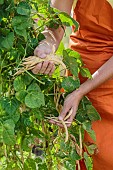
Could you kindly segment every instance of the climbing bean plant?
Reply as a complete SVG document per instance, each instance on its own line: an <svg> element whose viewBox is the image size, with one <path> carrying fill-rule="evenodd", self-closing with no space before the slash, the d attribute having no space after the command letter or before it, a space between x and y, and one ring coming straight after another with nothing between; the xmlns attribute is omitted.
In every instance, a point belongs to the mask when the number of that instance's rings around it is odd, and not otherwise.
<svg viewBox="0 0 113 170"><path fill-rule="evenodd" d="M61 75L61 70L59 65L57 65L54 74L51 76L40 74L35 75L29 70L25 69L21 74L17 74L18 70L21 69L22 60L34 55L33 54L35 48L45 38L42 32L45 28L57 29L60 25L63 30L65 26L70 26L74 25L77 31L79 26L78 23L65 13L51 7L49 0L0 0L0 146L1 150L0 155L0 170L59 170L63 169L70 170L74 170L77 165L80 170L79 164L79 160L84 159L86 166L88 170L92 170L92 161L90 155L94 154L96 148L95 144L88 144L84 143L84 131L86 131L96 143L96 137L91 125L92 121L100 120L100 116L90 102L86 96L81 101L75 118L70 128L59 128L59 127L49 123L49 118L58 121L57 117L61 111L65 97L74 90L79 88L80 85L79 74L85 77L91 78L90 72L85 68L80 56L78 53L70 49L65 49L62 41L56 53L57 57L62 56L62 61L70 72L72 74L67 77ZM87 151L83 152L83 147L85 147ZM67 125L65 121L63 125Z"/></svg>

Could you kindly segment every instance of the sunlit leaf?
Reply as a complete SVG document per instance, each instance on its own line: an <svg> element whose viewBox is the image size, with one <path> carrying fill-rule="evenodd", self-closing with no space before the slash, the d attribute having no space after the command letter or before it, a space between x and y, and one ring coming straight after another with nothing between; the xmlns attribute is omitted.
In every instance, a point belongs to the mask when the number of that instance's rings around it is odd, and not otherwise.
<svg viewBox="0 0 113 170"><path fill-rule="evenodd" d="M92 76L89 70L89 69L82 67L81 66L80 72L83 77L93 78L92 77Z"/></svg>
<svg viewBox="0 0 113 170"><path fill-rule="evenodd" d="M32 93L28 93L25 98L25 103L28 107L33 108L37 108L38 106L38 108L45 105L44 97L43 93L39 92L30 92Z"/></svg>

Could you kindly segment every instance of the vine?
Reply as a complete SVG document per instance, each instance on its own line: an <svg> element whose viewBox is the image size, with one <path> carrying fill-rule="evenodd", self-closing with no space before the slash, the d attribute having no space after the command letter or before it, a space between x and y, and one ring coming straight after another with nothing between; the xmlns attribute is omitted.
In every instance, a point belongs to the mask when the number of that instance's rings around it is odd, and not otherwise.
<svg viewBox="0 0 113 170"><path fill-rule="evenodd" d="M22 1L16 0L0 0L0 76L0 145L1 149L0 156L0 170L36 170L34 169L42 170L62 170L60 169L74 170L77 165L80 170L79 160L84 159L88 170L92 169L92 163L90 155L94 154L96 147L95 143L90 145L84 142L84 133L86 130L95 142L96 139L95 134L91 127L92 122L100 119L99 115L88 99L85 96L80 103L76 116L71 127L67 129L67 117L62 123L64 127L63 129L49 123L49 118L58 121L57 117L61 111L65 97L74 90L79 88L80 85L79 74L86 77L91 78L90 72L85 68L80 56L78 53L70 49L65 49L61 42L54 58L52 54L45 59L48 60L53 59L56 64L56 70L52 76L43 75L41 74L35 75L30 71L36 63L41 62L42 60L33 56L33 52L36 46L45 38L42 32L46 27L57 29L60 25L62 27L75 25L75 28L78 29L78 23L67 14L50 7L50 1L46 0L26 0ZM62 68L64 72L67 68L73 76L66 77L63 71L62 75ZM82 151L84 145L87 149L87 153ZM62 56L61 59L58 55ZM67 116L70 116L70 112Z"/></svg>

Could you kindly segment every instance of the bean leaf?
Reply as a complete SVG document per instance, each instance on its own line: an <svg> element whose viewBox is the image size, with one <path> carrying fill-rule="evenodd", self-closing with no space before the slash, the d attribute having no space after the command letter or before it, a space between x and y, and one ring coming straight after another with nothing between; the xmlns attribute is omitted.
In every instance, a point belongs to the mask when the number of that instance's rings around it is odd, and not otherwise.
<svg viewBox="0 0 113 170"><path fill-rule="evenodd" d="M101 118L99 114L96 110L92 105L86 105L87 113L88 116L91 121L94 121L101 120Z"/></svg>
<svg viewBox="0 0 113 170"><path fill-rule="evenodd" d="M91 122L87 121L83 123L82 126L84 130L86 130L93 140L96 141L96 136L94 131L91 127Z"/></svg>
<svg viewBox="0 0 113 170"><path fill-rule="evenodd" d="M76 58L69 56L66 50L64 50L63 53L63 58L64 56L63 60L66 65L71 72L75 77L78 77L78 64Z"/></svg>
<svg viewBox="0 0 113 170"><path fill-rule="evenodd" d="M79 87L80 83L78 80L73 80L73 78L72 77L69 77L65 78L61 84L64 89L68 92L72 92L73 91L77 88Z"/></svg>
<svg viewBox="0 0 113 170"><path fill-rule="evenodd" d="M15 33L11 32L4 38L3 39L1 43L2 48L4 48L6 50L10 50L13 46L14 38L14 34Z"/></svg>
<svg viewBox="0 0 113 170"><path fill-rule="evenodd" d="M89 70L89 69L82 67L81 66L80 72L83 77L93 78L92 77L92 76Z"/></svg>
<svg viewBox="0 0 113 170"><path fill-rule="evenodd" d="M12 119L7 119L9 120L4 121L3 126L3 140L5 144L10 145L14 145L16 141L15 140L15 136L14 131L15 125Z"/></svg>
<svg viewBox="0 0 113 170"><path fill-rule="evenodd" d="M30 84L27 90L29 92L34 91L41 92L41 90L38 84L33 82L34 83Z"/></svg>
<svg viewBox="0 0 113 170"><path fill-rule="evenodd" d="M25 86L24 79L21 77L23 76L19 76L15 78L14 82L13 86L14 84L14 88L16 91L25 90L26 88L26 84Z"/></svg>
<svg viewBox="0 0 113 170"><path fill-rule="evenodd" d="M45 105L44 97L43 93L39 92L30 92L32 93L28 93L25 98L25 102L26 106L30 107L31 108L37 108L38 106L38 108Z"/></svg>
<svg viewBox="0 0 113 170"><path fill-rule="evenodd" d="M28 3L24 2L20 2L17 8L17 12L18 14L27 16L30 15L30 5L29 7Z"/></svg>
<svg viewBox="0 0 113 170"><path fill-rule="evenodd" d="M15 113L19 106L19 103L17 99L16 101L16 98L11 99L9 98L3 98L1 102L2 107L9 115L13 115Z"/></svg>

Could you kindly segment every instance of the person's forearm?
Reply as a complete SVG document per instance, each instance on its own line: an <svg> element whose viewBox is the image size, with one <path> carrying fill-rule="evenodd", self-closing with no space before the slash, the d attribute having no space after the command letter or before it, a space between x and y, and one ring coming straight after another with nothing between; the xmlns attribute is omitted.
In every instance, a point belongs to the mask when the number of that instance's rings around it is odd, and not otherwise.
<svg viewBox="0 0 113 170"><path fill-rule="evenodd" d="M64 32L63 28L59 26L59 28L57 29L51 29L47 28L43 33L45 35L46 41L47 42L53 45L54 45L56 51L56 49L57 49L59 45L61 40L62 40L64 33ZM60 0L60 3L59 0L51 0L51 6L60 10L60 11L67 12L65 13L70 14L72 8L73 2L73 0Z"/></svg>
<svg viewBox="0 0 113 170"><path fill-rule="evenodd" d="M47 43L55 47L55 51L56 51L59 45L61 40L62 40L64 34L64 30L60 27L59 28L55 30L56 29L47 29L41 33L45 34L44 35L46 39L42 42L45 42L46 40Z"/></svg>
<svg viewBox="0 0 113 170"><path fill-rule="evenodd" d="M112 57L103 65L92 75L92 79L89 79L82 84L81 85L79 89L78 90L81 96L84 96L85 95L94 89L101 85L105 82L111 79L112 77L113 79L113 57Z"/></svg>

